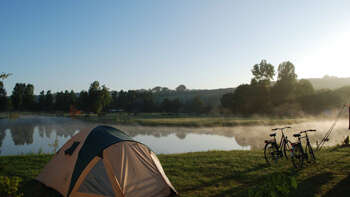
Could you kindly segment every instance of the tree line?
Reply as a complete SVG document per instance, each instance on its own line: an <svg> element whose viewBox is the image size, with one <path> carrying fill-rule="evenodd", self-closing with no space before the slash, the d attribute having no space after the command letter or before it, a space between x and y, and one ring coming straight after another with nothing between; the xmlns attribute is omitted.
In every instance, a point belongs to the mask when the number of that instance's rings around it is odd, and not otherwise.
<svg viewBox="0 0 350 197"><path fill-rule="evenodd" d="M316 91L310 82L304 79L298 80L295 71L295 66L289 61L283 62L278 66L277 73L277 81L273 81L276 74L274 66L263 59L260 63L254 65L251 71L253 76L251 80L250 84L243 84L237 87L235 91L224 95L221 99L222 107L229 110L234 114L246 116L246 115L259 114L270 115L289 116L293 116L305 114L309 114L316 115L328 110L336 109L346 103L350 97L350 86L335 90L324 89Z"/></svg>
<svg viewBox="0 0 350 197"><path fill-rule="evenodd" d="M174 90L162 87L158 87L148 90L111 91L104 85L101 86L97 80L92 83L87 91L76 92L67 90L54 93L50 91L41 91L38 97L34 95L34 84L17 83L12 92L11 96L8 97L3 82L10 74L0 74L0 111L28 111L61 112L81 111L86 113L90 112L97 113L119 111L125 111L130 113L151 112L184 113L206 114L211 112L247 116L255 114L265 115L294 116L306 114L319 114L328 110L335 109L349 101L350 95L350 86L346 86L342 88L334 90L325 89L316 91L309 81L303 79L299 80L295 72L295 66L289 61L283 62L279 65L276 72L274 66L263 59L260 63L254 65L251 71L253 76L249 84L243 84L239 86L231 92L225 94L221 97L219 106L214 105L199 96L194 96L186 98L180 96L190 92L184 85L180 85ZM277 80L273 80L277 74Z"/></svg>
<svg viewBox="0 0 350 197"><path fill-rule="evenodd" d="M73 110L79 110L83 112L89 112L98 113L114 111L124 111L132 113L149 112L185 113L209 113L211 106L204 104L200 97L195 97L187 101L183 101L178 98L174 99L165 98L160 103L155 100L153 90L147 90L111 91L104 85L101 86L98 81L94 81L90 86L87 92L84 90L78 93L69 90L52 93L50 90L46 91L41 91L38 97L34 95L34 84L17 83L12 91L12 95L8 97L2 81L0 81L0 111L20 111L65 112L69 112ZM184 85L180 85L175 91L186 91L186 87Z"/></svg>

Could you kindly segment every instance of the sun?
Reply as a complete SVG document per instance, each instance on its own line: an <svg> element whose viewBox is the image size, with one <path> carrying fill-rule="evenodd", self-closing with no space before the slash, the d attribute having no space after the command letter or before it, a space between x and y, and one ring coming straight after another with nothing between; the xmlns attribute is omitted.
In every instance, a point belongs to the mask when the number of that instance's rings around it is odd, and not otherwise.
<svg viewBox="0 0 350 197"><path fill-rule="evenodd" d="M301 54L299 54L300 59L297 63L298 67L298 73L300 73L303 78L317 77L321 77L327 75L341 77L350 77L350 63L349 59L350 55L350 30L346 30L348 31L337 32L330 36L322 40L318 44L311 46L305 51Z"/></svg>

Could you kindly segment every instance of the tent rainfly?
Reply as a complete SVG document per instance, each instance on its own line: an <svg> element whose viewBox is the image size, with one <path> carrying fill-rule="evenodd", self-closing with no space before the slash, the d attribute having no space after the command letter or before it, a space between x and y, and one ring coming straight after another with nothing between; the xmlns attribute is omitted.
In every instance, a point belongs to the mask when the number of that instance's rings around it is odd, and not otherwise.
<svg viewBox="0 0 350 197"><path fill-rule="evenodd" d="M165 174L163 169L156 155L146 146L134 140L126 134L115 128L107 126L99 126L91 131L87 132L82 131L74 136L61 148L35 179L47 186L54 189L66 197L146 197L164 197L176 195L176 191Z"/></svg>

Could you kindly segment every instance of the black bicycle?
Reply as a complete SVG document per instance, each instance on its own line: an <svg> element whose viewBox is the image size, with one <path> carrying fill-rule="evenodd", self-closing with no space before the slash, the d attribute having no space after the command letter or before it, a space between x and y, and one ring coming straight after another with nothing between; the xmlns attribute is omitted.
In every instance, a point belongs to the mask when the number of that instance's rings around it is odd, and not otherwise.
<svg viewBox="0 0 350 197"><path fill-rule="evenodd" d="M298 138L298 141L296 143L292 143L292 149L291 151L292 155L291 159L294 167L298 169L302 168L304 163L304 160L308 162L315 162L316 160L309 138L307 133L310 132L314 132L317 130L312 129L308 130L302 131L300 133L292 135L297 138ZM306 140L305 150L303 147L301 140L303 138L307 139ZM300 135L305 134L305 136L302 136Z"/></svg>
<svg viewBox="0 0 350 197"><path fill-rule="evenodd" d="M291 144L292 143L288 140L287 136L284 135L284 131L287 129L289 129L292 127L286 127L282 128L276 128L271 130L276 131L281 131L281 139L279 144L277 143L276 138L276 133L269 134L271 135L269 136L274 138L270 140L265 140L265 143L264 154L266 162L270 165L273 160L276 164L278 160L283 158L284 156L288 161L288 157L287 152L289 152L291 149L289 144Z"/></svg>

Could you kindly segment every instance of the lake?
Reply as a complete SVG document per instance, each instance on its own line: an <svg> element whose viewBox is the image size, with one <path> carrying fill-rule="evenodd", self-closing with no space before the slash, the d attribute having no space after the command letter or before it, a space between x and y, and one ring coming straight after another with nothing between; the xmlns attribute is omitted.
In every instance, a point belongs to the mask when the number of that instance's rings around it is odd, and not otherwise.
<svg viewBox="0 0 350 197"><path fill-rule="evenodd" d="M151 127L141 126L109 125L119 129L125 132L136 140L141 142L149 147L157 154L167 154L193 152L213 150L242 150L263 149L265 139L269 139L269 133L272 133L270 129L279 126L254 126L232 127L189 128L179 127ZM53 153L58 150L61 146L75 134L84 129L92 129L100 124L90 123L74 119L58 117L26 116L14 120L4 119L0 119L0 155L15 155L45 153ZM318 132L310 134L313 145L316 145L316 140L320 141L333 122L325 120L326 121L314 121L293 125L293 130L286 132L290 140L294 140L292 135L296 130L316 128ZM350 134L346 120L340 120L333 132L329 142L325 145L329 146L339 144L342 142L345 136Z"/></svg>

